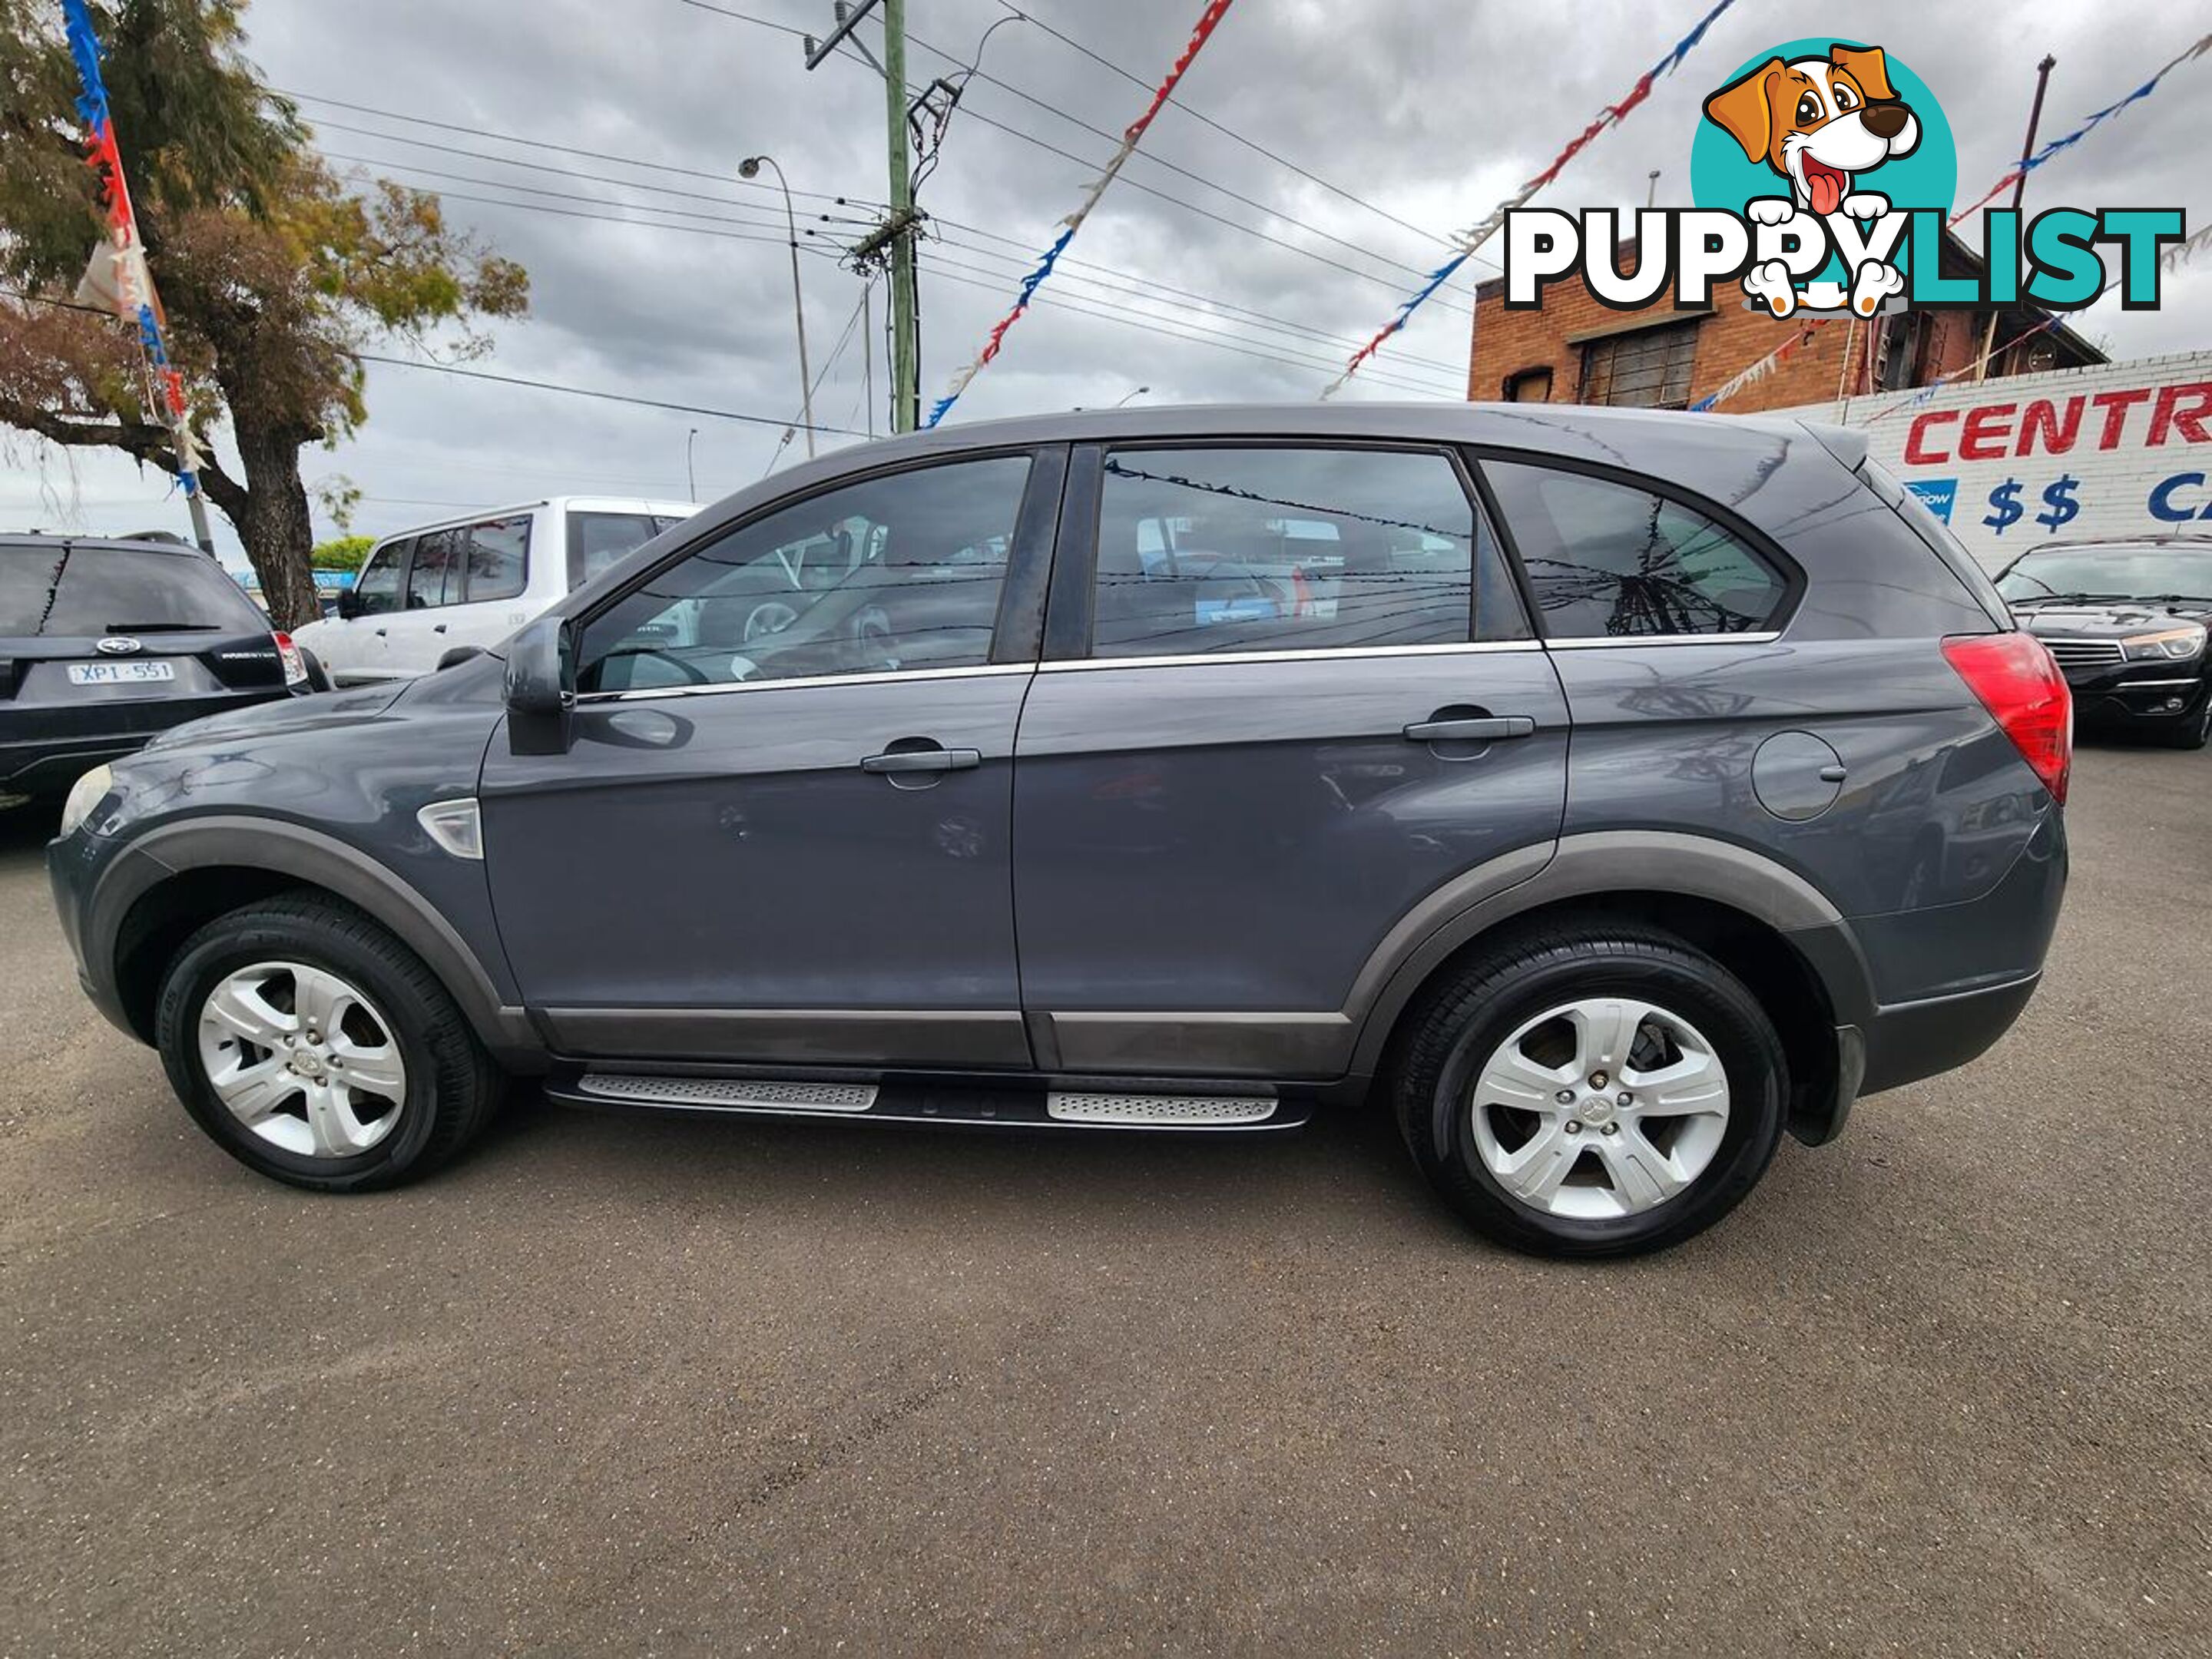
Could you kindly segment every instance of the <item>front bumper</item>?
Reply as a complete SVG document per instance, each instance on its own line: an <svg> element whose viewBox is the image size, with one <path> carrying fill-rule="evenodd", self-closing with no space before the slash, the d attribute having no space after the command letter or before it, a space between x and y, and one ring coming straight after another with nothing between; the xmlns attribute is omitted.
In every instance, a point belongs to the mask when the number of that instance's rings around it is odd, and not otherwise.
<svg viewBox="0 0 2212 1659"><path fill-rule="evenodd" d="M2079 724L2100 727L2174 726L2196 716L2212 693L2212 681L2201 662L2132 662L2118 667L2092 669L2074 668L2065 671Z"/></svg>

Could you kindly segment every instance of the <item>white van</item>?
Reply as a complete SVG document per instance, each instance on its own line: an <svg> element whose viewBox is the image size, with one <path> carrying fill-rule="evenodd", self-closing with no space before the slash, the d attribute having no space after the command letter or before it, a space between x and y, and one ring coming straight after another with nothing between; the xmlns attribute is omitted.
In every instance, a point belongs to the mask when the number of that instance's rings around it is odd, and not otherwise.
<svg viewBox="0 0 2212 1659"><path fill-rule="evenodd" d="M379 542L364 562L353 590L341 597L338 615L295 629L295 641L313 654L333 685L356 685L428 673L455 647L491 647L590 577L699 508L698 504L605 497L560 496L407 531Z"/></svg>

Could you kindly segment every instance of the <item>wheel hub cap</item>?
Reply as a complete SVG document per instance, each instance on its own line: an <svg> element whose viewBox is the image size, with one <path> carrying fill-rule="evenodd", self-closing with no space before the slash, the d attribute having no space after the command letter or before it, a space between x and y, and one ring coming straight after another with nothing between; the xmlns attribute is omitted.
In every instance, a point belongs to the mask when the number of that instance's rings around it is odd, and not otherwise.
<svg viewBox="0 0 2212 1659"><path fill-rule="evenodd" d="M1595 997L1559 1004L1521 1026L1496 1048L1479 1073L1468 1103L1472 1142L1486 1167L1513 1199L1546 1214L1583 1219L1607 1219L1640 1213L1679 1196L1708 1169L1726 1131L1730 1100L1727 1074L1712 1044L1685 1018L1657 1005L1630 998Z"/></svg>
<svg viewBox="0 0 2212 1659"><path fill-rule="evenodd" d="M202 1003L198 1024L198 1058L210 1087L234 1118L269 1145L299 1156L325 1159L355 1157L379 1144L397 1127L405 1099L407 1073L398 1043L389 1021L360 988L326 969L274 959L239 969L217 983Z"/></svg>

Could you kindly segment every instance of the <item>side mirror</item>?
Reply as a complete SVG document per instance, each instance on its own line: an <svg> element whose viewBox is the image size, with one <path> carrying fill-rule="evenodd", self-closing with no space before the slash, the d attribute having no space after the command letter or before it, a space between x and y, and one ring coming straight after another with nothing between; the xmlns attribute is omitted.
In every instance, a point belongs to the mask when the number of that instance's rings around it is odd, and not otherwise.
<svg viewBox="0 0 2212 1659"><path fill-rule="evenodd" d="M509 639L506 647L505 695L511 751L519 755L558 755L568 750L575 697L574 661L569 633L565 617L551 615L537 617Z"/></svg>
<svg viewBox="0 0 2212 1659"><path fill-rule="evenodd" d="M351 588L339 590L337 598L337 615L343 619L353 619L364 614L365 608L360 596Z"/></svg>

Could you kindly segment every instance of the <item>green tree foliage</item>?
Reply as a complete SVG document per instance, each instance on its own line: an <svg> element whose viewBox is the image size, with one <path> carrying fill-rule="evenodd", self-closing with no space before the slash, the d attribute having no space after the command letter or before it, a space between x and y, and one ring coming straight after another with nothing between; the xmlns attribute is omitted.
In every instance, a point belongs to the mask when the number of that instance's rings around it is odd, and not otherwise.
<svg viewBox="0 0 2212 1659"><path fill-rule="evenodd" d="M316 544L312 550L311 562L313 569L319 571L357 571L375 544L375 538L362 535L349 535Z"/></svg>
<svg viewBox="0 0 2212 1659"><path fill-rule="evenodd" d="M526 309L526 273L446 224L436 197L381 180L357 192L337 179L317 155L295 106L264 88L242 52L240 0L92 0L110 100L142 237L165 309L171 356L185 371L207 496L235 526L273 616L287 626L319 615L308 572L313 530L300 459L306 445L336 442L366 418L359 352L383 337L439 336L444 353L480 354L489 342L469 325ZM82 161L75 69L65 49L57 0L0 0L0 422L61 445L114 448L173 472L170 441L148 398L134 331L118 319L65 307L101 234L93 175Z"/></svg>

